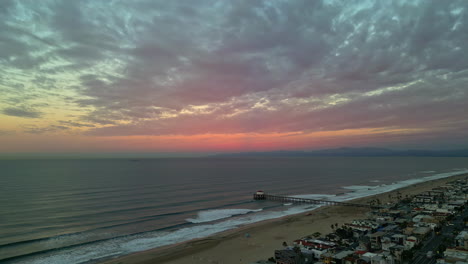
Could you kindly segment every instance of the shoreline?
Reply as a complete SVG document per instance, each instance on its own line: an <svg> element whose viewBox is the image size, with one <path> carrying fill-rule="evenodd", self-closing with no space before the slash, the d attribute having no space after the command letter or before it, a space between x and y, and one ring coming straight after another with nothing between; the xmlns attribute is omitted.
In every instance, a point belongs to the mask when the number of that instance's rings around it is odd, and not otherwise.
<svg viewBox="0 0 468 264"><path fill-rule="evenodd" d="M294 240L318 232L324 234L332 231L330 225L336 223L340 224L364 217L370 209L340 206L323 206L307 212L270 219L228 230L203 238L192 240L139 252L128 255L96 261L96 263L107 264L141 264L164 263L171 264L194 263L221 263L225 264L238 263L248 263L263 259L267 259L273 256L274 250L282 248L283 241L289 244ZM417 194L448 182L468 177L467 173L442 178L413 184L387 192L354 199L346 202L361 203L365 204L369 201L377 198L384 204L390 200L389 196L398 192L403 196ZM249 238L245 237L245 233L249 233Z"/></svg>

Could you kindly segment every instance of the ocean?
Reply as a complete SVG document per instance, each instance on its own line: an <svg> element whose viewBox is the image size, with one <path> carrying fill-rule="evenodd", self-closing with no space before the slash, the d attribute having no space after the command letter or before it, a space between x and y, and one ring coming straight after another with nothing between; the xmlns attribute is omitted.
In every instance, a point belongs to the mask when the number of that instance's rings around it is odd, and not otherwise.
<svg viewBox="0 0 468 264"><path fill-rule="evenodd" d="M171 158L149 159L74 159L0 160L0 263L88 263L203 237L251 223L303 212L317 207L309 205L298 206L265 201L252 201L252 194L259 189L274 194L342 201L388 191L419 182L468 172L468 158L390 157L328 157L276 158Z"/></svg>

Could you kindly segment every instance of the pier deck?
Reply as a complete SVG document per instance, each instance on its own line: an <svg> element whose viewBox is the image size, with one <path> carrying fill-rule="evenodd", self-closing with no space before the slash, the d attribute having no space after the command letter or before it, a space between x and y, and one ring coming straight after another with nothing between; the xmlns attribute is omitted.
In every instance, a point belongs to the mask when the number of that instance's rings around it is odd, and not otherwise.
<svg viewBox="0 0 468 264"><path fill-rule="evenodd" d="M366 208L379 209L383 207L373 205L361 204L342 202L323 200L311 199L294 197L275 195L265 194L267 193L261 194L256 194L258 193L254 194L254 199L257 200L265 200L276 201L284 203L308 204L313 204L336 205L343 206L364 207Z"/></svg>

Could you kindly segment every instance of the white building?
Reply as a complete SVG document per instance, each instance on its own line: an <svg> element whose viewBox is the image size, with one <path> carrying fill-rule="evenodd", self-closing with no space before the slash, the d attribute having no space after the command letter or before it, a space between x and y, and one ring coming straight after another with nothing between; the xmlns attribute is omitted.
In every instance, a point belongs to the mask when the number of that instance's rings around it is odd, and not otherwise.
<svg viewBox="0 0 468 264"><path fill-rule="evenodd" d="M410 249L417 245L419 243L418 239L414 236L409 236L409 238L408 236L404 242L404 245L406 249Z"/></svg>

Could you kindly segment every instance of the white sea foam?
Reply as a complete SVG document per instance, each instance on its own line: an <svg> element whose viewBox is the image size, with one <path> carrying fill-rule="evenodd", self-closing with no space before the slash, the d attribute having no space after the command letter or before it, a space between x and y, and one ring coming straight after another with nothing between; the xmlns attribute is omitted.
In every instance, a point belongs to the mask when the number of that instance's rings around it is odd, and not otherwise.
<svg viewBox="0 0 468 264"><path fill-rule="evenodd" d="M336 197L336 195L324 194L303 194L299 195L294 195L290 197L304 198L308 199L323 200L330 200L332 198Z"/></svg>
<svg viewBox="0 0 468 264"><path fill-rule="evenodd" d="M110 241L96 243L92 245L87 245L71 249L66 249L52 255L36 257L29 260L22 260L21 263L33 264L80 263L99 258L123 255L182 242L194 239L206 237L214 234L244 225L261 221L299 213L311 210L321 206L317 206L303 205L305 206L290 207L284 211L265 211L230 219L212 224L204 224L180 229L170 232L154 232L141 235L118 239L114 239Z"/></svg>
<svg viewBox="0 0 468 264"><path fill-rule="evenodd" d="M342 188L346 189L353 191L340 195L330 195L325 199L335 201L348 201L353 199L365 197L379 194L392 191L398 189L411 185L432 180L440 179L461 174L468 173L468 169L464 168L453 172L442 173L424 177L414 179L410 179L398 182L393 183L389 185L384 184L376 186L369 186L361 185L345 186ZM319 196L311 194L307 194L305 195L296 195L295 197L315 199L310 197L321 197Z"/></svg>
<svg viewBox="0 0 468 264"><path fill-rule="evenodd" d="M47 255L34 257L31 259L21 260L21 263L35 264L76 263L81 263L95 259L128 254L199 238L206 237L227 230L236 228L240 226L265 220L306 212L320 207L321 205L303 205L290 207L283 211L262 211L233 218L229 218L224 221L217 222L213 224L202 224L176 230L169 232L154 232L96 243L91 245L86 245L76 248L63 250ZM397 182L390 185L368 186L347 186L346 189L353 191L340 195L328 195L318 194L300 195L295 197L327 199L337 201L345 201L353 199L387 192L410 185L427 181L449 177L459 174L468 173L468 169L461 169L453 172L437 174L425 177ZM243 210L253 211L248 209L239 209Z"/></svg>
<svg viewBox="0 0 468 264"><path fill-rule="evenodd" d="M259 212L263 210L261 209L254 210L252 209L220 209L216 210L212 210L204 211L199 212L197 218L193 218L185 219L189 222L196 223L200 223L209 222L222 219L231 217L232 216L241 215L253 212Z"/></svg>

